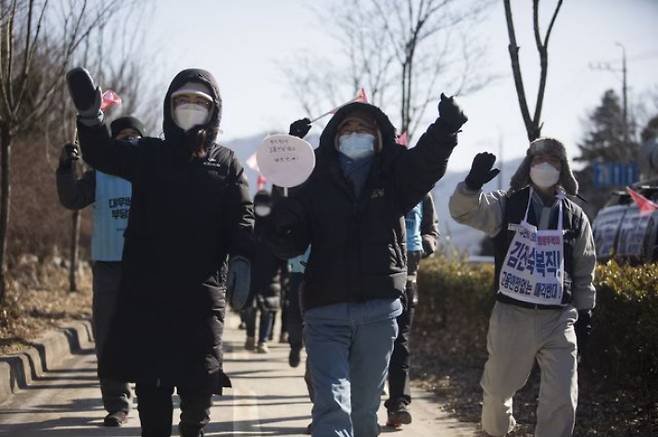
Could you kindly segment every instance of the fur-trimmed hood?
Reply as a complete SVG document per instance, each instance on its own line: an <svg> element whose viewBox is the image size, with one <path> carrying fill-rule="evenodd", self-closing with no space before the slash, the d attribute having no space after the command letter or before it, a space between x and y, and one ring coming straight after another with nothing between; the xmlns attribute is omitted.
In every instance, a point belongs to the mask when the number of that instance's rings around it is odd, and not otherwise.
<svg viewBox="0 0 658 437"><path fill-rule="evenodd" d="M561 163L561 172L558 184L565 190L567 194L574 196L578 194L579 185L570 167L565 148L561 142L553 138L548 138L544 137L535 140L531 142L524 159L510 181L510 187L513 191L517 191L531 184L530 173L532 158L539 153L552 155L560 159Z"/></svg>

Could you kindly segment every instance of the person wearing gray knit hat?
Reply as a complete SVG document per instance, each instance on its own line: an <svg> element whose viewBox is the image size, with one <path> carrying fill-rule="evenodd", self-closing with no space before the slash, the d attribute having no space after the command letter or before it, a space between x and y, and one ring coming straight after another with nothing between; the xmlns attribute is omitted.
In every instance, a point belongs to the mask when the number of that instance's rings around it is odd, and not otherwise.
<svg viewBox="0 0 658 437"><path fill-rule="evenodd" d="M578 184L570 168L564 145L554 138L540 138L530 143L525 158L511 179L509 190L483 193L482 186L494 178L500 171L493 168L496 156L487 152L476 154L471 170L463 183L459 183L449 201L450 214L457 221L487 233L494 241L496 303L492 312L487 340L488 358L481 381L484 395L481 421L484 432L492 436L502 436L514 429L513 396L525 384L535 362L539 363L541 378L535 437L571 436L574 428L578 389L577 380L577 357L585 348L591 328L591 315L597 293L592 285L596 260L593 236L588 218L580 207L566 196L578 194Z"/></svg>

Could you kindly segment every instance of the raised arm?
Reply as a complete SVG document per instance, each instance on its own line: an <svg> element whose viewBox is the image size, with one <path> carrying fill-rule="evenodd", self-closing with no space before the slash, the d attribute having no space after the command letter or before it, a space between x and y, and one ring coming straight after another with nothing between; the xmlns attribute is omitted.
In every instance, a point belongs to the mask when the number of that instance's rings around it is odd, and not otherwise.
<svg viewBox="0 0 658 437"><path fill-rule="evenodd" d="M78 114L77 121L78 135L84 159L90 166L97 170L133 181L138 158L138 151L131 142L111 139L108 131L103 122L104 115L101 109L102 96L100 87L96 86L87 70L78 66L67 73L67 82L72 99Z"/></svg>
<svg viewBox="0 0 658 437"><path fill-rule="evenodd" d="M484 184L494 178L499 173L499 169L493 169L496 158L493 154L483 152L475 156L471 169L464 182L458 184L449 201L449 208L452 218L461 223L482 231L494 237L500 230L503 219L506 198L506 194L501 191L484 193L480 190Z"/></svg>
<svg viewBox="0 0 658 437"><path fill-rule="evenodd" d="M420 138L416 146L400 155L395 167L396 190L401 214L405 214L421 201L427 193L431 191L435 184L445 173L448 161L453 149L457 144L457 134L461 127L468 119L453 98L448 98L442 94L439 109L440 116L427 130Z"/></svg>
<svg viewBox="0 0 658 437"><path fill-rule="evenodd" d="M60 203L67 209L76 210L82 209L94 202L95 198L95 171L88 171L83 174L81 178L77 178L77 173L75 167L75 163L78 159L77 147L73 144L66 144L62 149L58 167L56 171L56 179L57 191Z"/></svg>

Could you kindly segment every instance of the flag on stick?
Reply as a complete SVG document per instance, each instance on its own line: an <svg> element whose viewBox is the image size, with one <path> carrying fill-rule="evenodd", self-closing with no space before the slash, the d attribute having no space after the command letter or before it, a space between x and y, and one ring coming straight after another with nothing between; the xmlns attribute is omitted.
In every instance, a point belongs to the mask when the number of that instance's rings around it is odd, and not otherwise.
<svg viewBox="0 0 658 437"><path fill-rule="evenodd" d="M658 204L648 199L639 193L633 190L629 187L627 187L626 190L637 205L640 211L640 214L643 215L650 214L657 210L658 210Z"/></svg>
<svg viewBox="0 0 658 437"><path fill-rule="evenodd" d="M311 120L311 124L326 116L334 113L344 106L348 105L348 104L357 102L364 103L368 103L368 99L366 94L364 88L360 88L360 89L355 97L347 102L336 107Z"/></svg>
<svg viewBox="0 0 658 437"><path fill-rule="evenodd" d="M116 105L119 105L123 102L121 98L115 91L107 89L102 95L101 110L104 111Z"/></svg>

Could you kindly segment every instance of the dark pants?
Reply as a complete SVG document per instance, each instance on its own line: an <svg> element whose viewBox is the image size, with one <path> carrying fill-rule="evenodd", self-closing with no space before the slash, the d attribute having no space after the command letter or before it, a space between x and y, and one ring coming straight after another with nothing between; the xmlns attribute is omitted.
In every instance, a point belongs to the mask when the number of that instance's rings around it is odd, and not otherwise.
<svg viewBox="0 0 658 437"><path fill-rule="evenodd" d="M92 324L95 338L97 359L99 360L110 329L111 322L116 309L122 269L121 262L102 262L98 261L93 263L92 269L93 273L93 285ZM102 399L105 410L109 413L120 411L129 412L131 404L131 391L128 383L102 378L100 384ZM126 355L125 359L132 359Z"/></svg>
<svg viewBox="0 0 658 437"><path fill-rule="evenodd" d="M301 349L303 345L303 321L299 298L300 288L304 275L303 273L290 273L290 286L289 291L286 295L286 302L285 307L287 323L289 345L293 349Z"/></svg>
<svg viewBox="0 0 658 437"><path fill-rule="evenodd" d="M138 402L138 408L142 431L141 437L169 437L172 433L173 408L172 397L174 386L157 386L153 384L136 383L136 391ZM203 429L210 421L210 408L212 404L212 394L178 387L177 391L180 398L180 407L181 411L179 429L181 437L198 437L203 436Z"/></svg>
<svg viewBox="0 0 658 437"><path fill-rule="evenodd" d="M394 344L394 349L390 361L388 374L389 394L389 398L385 403L387 410L395 410L401 405L405 406L411 404L410 381L409 371L410 365L410 337L417 298L417 290L416 277L419 263L422 257L422 252L418 251L408 252L408 280L406 285L405 308L404 312L397 318L399 332Z"/></svg>
<svg viewBox="0 0 658 437"><path fill-rule="evenodd" d="M247 337L255 337L257 312L260 311L258 343L263 343L267 342L271 331L273 328L272 322L274 317L275 312L261 308L253 304L244 310L246 326L246 331Z"/></svg>

